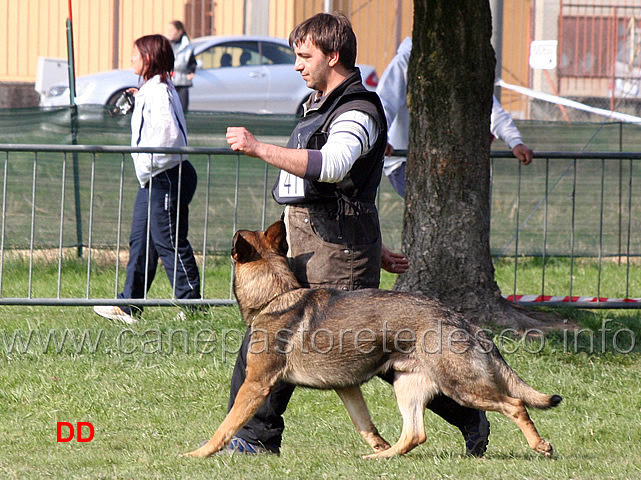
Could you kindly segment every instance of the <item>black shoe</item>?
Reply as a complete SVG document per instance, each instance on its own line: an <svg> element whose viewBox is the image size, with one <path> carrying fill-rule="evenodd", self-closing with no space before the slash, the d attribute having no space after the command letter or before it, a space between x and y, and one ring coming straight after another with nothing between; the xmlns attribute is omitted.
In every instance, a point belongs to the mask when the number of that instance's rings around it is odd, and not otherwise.
<svg viewBox="0 0 641 480"><path fill-rule="evenodd" d="M486 450L489 442L490 426L489 422L484 411L479 411L479 420L477 424L469 424L461 428L461 431L464 437L466 446L466 456L482 457Z"/></svg>
<svg viewBox="0 0 641 480"><path fill-rule="evenodd" d="M264 454L272 454L279 455L280 452L278 447L269 448L262 445L255 444L238 437L233 437L229 443L221 450L215 453L215 455L251 454L249 455Z"/></svg>

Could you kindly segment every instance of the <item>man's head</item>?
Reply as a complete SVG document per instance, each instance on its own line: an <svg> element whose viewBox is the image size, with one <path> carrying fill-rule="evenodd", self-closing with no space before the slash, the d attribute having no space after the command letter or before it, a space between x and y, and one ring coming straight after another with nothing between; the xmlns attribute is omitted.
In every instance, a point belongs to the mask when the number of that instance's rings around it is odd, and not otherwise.
<svg viewBox="0 0 641 480"><path fill-rule="evenodd" d="M353 71L356 52L356 40L348 19L342 15L333 15L321 13L314 16L295 27L290 35L289 42L296 55L296 59L294 67L301 75L309 88L319 91L324 95L330 92L339 84Z"/></svg>
<svg viewBox="0 0 641 480"><path fill-rule="evenodd" d="M346 69L350 71L354 69L357 50L357 41L348 18L341 14L337 14L319 13L302 22L294 28L289 37L289 43L291 47L295 49L298 45L305 43L307 39L324 54L327 55L334 52L338 52L339 57L339 61Z"/></svg>

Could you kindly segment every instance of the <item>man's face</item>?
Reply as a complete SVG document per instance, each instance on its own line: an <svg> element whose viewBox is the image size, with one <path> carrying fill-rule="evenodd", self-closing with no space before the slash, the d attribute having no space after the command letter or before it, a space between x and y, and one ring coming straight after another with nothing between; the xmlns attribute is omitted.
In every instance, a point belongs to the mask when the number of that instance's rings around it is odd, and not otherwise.
<svg viewBox="0 0 641 480"><path fill-rule="evenodd" d="M307 86L312 89L325 92L328 82L329 74L331 70L330 64L330 58L326 55L310 41L308 36L304 42L300 42L294 46L294 51L296 55L296 59L294 67L296 71L300 72Z"/></svg>

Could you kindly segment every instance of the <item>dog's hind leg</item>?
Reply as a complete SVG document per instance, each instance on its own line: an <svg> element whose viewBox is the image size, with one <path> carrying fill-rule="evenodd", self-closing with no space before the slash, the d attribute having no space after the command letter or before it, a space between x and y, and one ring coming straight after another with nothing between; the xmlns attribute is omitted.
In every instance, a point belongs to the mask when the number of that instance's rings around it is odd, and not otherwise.
<svg viewBox="0 0 641 480"><path fill-rule="evenodd" d="M547 457L553 456L553 446L541 437L529 415L522 400L499 393L492 389L487 389L482 392L478 391L473 394L469 392L465 393L460 390L447 392L448 396L455 400L462 405L487 411L496 411L504 415L515 423L520 429L524 435L530 447L537 452Z"/></svg>
<svg viewBox="0 0 641 480"><path fill-rule="evenodd" d="M506 396L500 412L513 421L522 431L530 447L537 452L547 457L552 457L553 453L553 446L541 437L537 430L526 409L522 400Z"/></svg>
<svg viewBox="0 0 641 480"><path fill-rule="evenodd" d="M394 382L394 389L398 405L403 418L403 425L401 435L397 442L387 450L362 457L367 459L378 458L389 458L395 455L403 455L422 443L426 440L424 421L424 411L428 401L435 394L435 387L429 379L416 373L397 373Z"/></svg>
<svg viewBox="0 0 641 480"><path fill-rule="evenodd" d="M373 423L361 390L359 386L355 386L335 390L343 402L353 423L357 430L369 445L377 452L383 451L390 448L389 443L382 438Z"/></svg>

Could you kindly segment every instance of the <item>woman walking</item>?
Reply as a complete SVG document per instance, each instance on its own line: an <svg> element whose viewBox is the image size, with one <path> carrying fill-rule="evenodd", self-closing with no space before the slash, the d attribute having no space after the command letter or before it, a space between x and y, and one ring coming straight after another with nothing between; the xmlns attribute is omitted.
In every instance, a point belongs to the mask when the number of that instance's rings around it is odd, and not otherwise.
<svg viewBox="0 0 641 480"><path fill-rule="evenodd" d="M187 238L188 230L188 206L194 195L197 183L196 171L184 154L132 153L136 175L140 185L135 202L129 242L130 252L124 288L117 298L143 298L150 287L155 276L158 262L161 258L177 299L200 299L200 277L192 248ZM180 101L170 78L174 65L174 54L170 41L162 35L147 35L134 41L132 60L133 71L140 77L142 84L135 92L135 104L131 122L132 134L131 145L135 147L181 147L187 145L186 125ZM143 308L132 306L97 306L93 308L97 314L109 319L133 324Z"/></svg>

